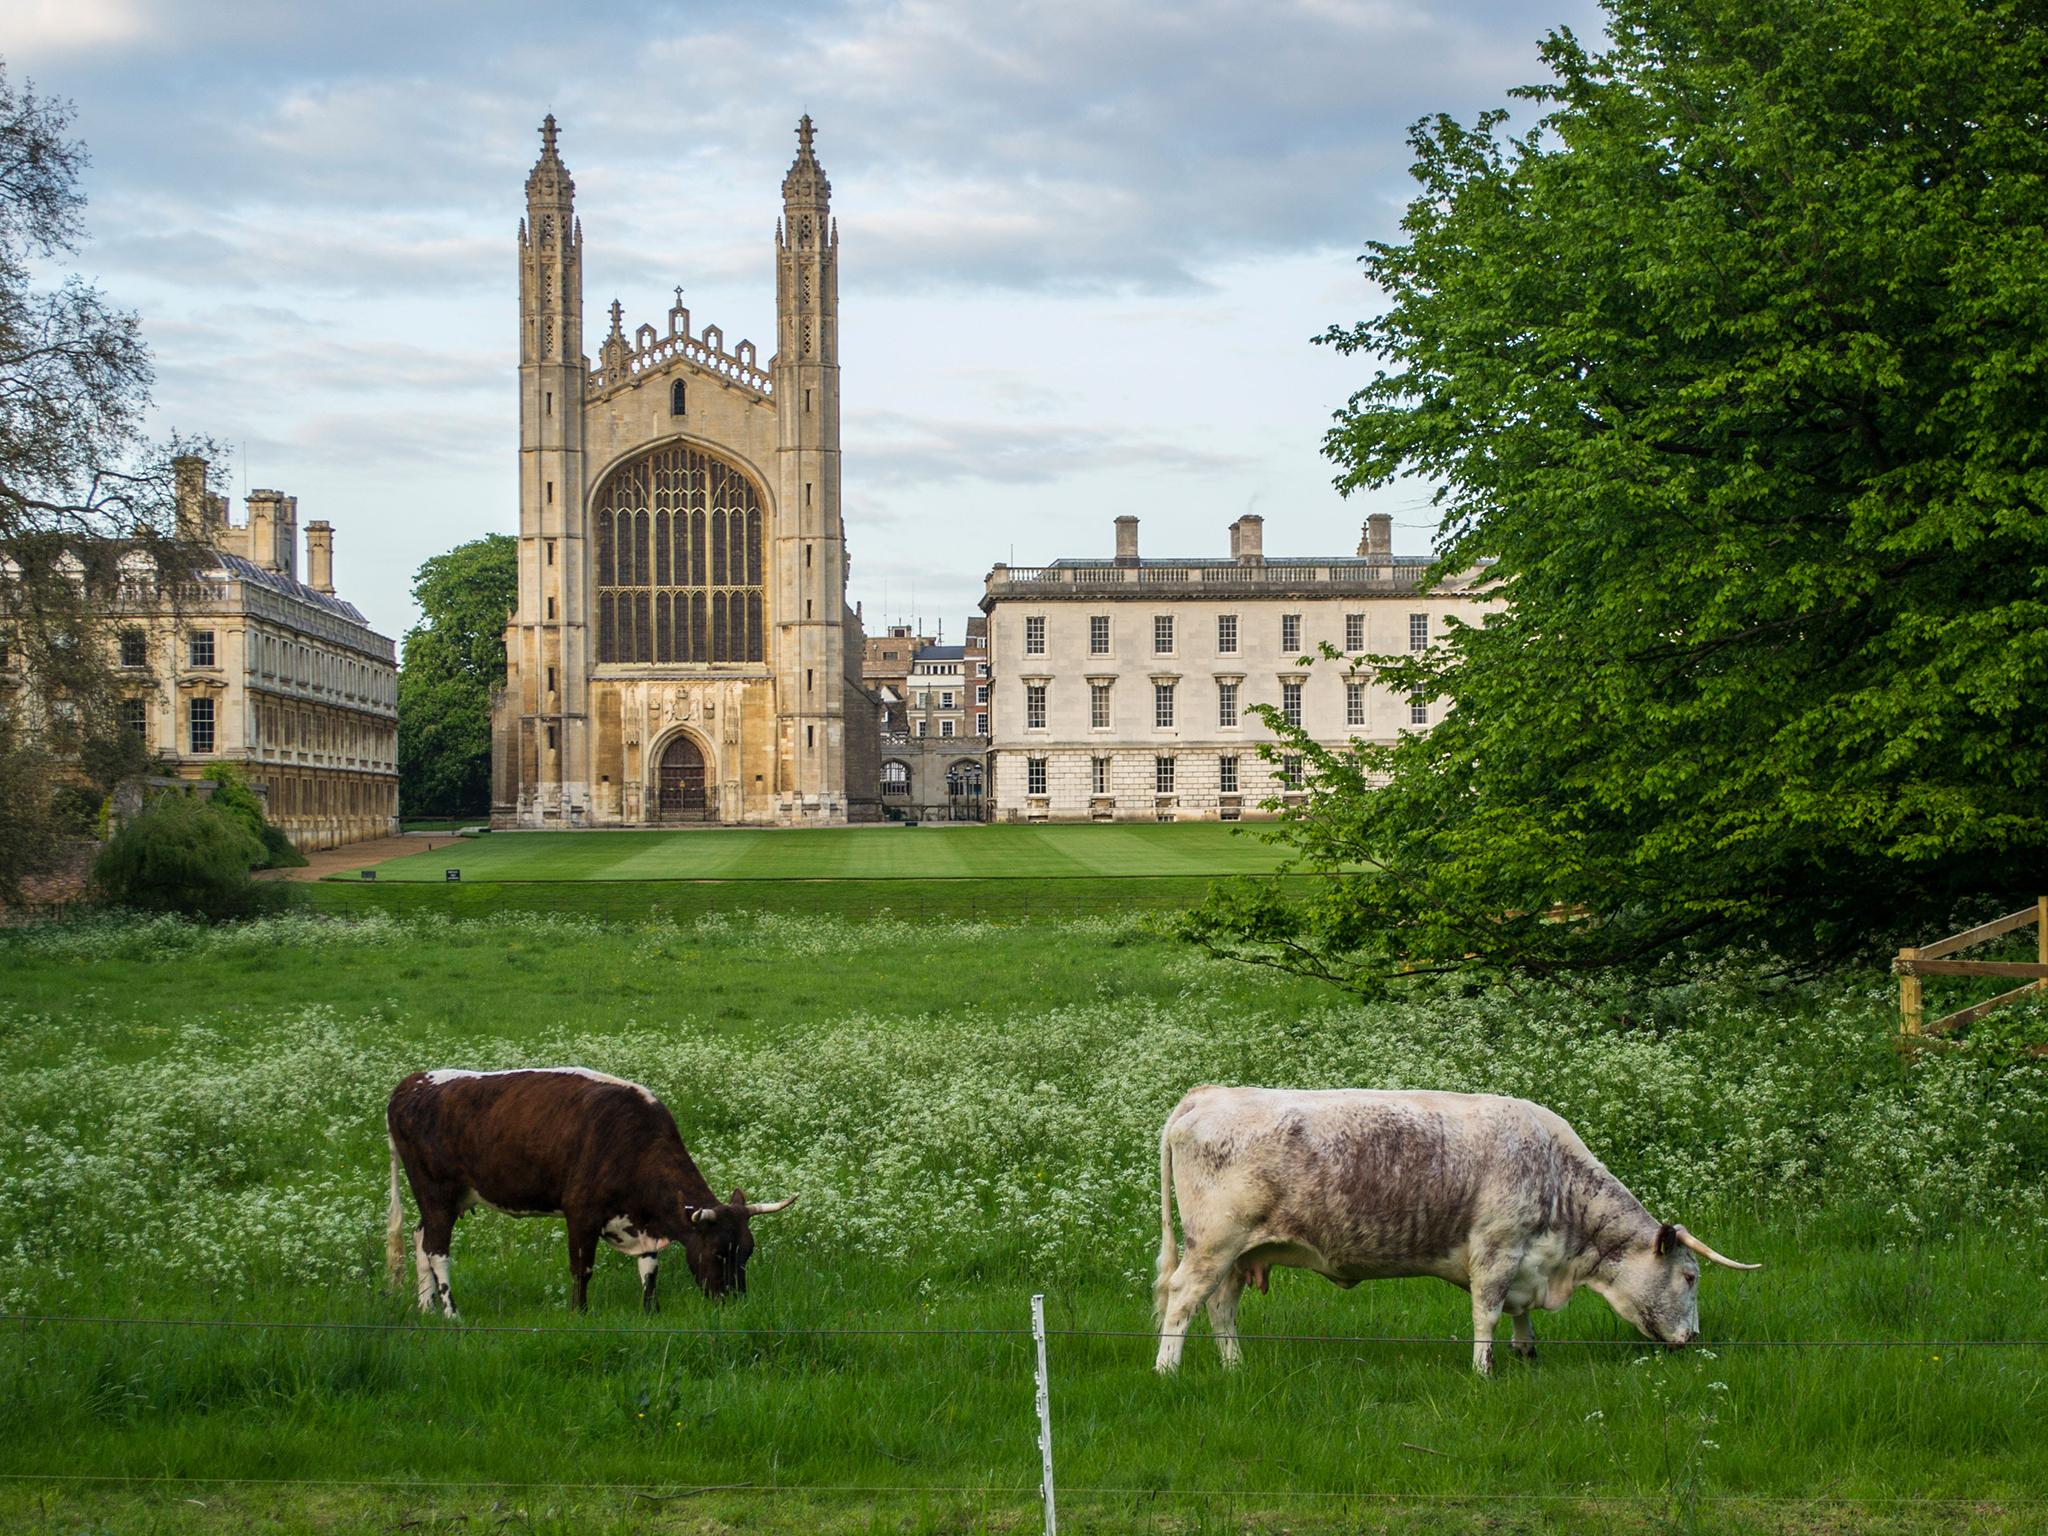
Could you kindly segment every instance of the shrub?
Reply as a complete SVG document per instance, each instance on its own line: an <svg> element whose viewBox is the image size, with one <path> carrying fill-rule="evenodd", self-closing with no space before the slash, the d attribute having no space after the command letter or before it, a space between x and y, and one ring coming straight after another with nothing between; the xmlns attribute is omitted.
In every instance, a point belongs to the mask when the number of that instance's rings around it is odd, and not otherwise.
<svg viewBox="0 0 2048 1536"><path fill-rule="evenodd" d="M188 796L174 793L158 797L114 835L95 863L93 878L101 899L116 906L218 919L249 915L281 903L283 890L251 881L249 870L264 857L263 845L239 816Z"/></svg>
<svg viewBox="0 0 2048 1536"><path fill-rule="evenodd" d="M267 820L262 800L247 783L234 764L209 764L202 776L217 786L211 802L214 808L235 818L256 838L264 852L253 868L302 867L308 862L281 830Z"/></svg>

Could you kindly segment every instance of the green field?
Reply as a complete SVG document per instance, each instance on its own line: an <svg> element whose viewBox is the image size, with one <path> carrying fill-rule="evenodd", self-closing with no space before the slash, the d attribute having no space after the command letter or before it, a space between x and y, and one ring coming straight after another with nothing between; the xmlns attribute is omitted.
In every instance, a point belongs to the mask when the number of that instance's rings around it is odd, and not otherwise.
<svg viewBox="0 0 2048 1536"><path fill-rule="evenodd" d="M989 826L975 824L804 829L717 829L662 831L491 833L450 849L393 860L377 866L377 882L443 882L447 868L461 868L463 881L876 880L1028 879L1210 876L1269 871L1277 866L1283 853L1257 831L1228 824Z"/></svg>
<svg viewBox="0 0 2048 1536"><path fill-rule="evenodd" d="M1072 1531L2038 1530L2048 1445L2040 1433L2048 1339L2048 1067L1994 1038L1905 1068L1891 1051L1883 979L1798 988L1727 975L1666 992L1435 994L1365 1008L1305 984L1206 959L1131 917L1015 925L774 917L611 923L537 916L332 920L299 914L217 931L113 920L0 935L0 1302L0 1529L59 1532L513 1530L1020 1531L1037 1529L1028 1296L1047 1294L1063 1524ZM1244 1317L1248 1365L1226 1375L1199 1329L1179 1380L1150 1375L1149 1278L1157 1238L1156 1127L1184 1087L1201 1079L1498 1089L1551 1102L1646 1200L1763 1272L1703 1279L1706 1347L1670 1357L1641 1343L1590 1294L1540 1324L1543 1358L1471 1377L1465 1297L1435 1281L1370 1284L1348 1293L1286 1271ZM800 1202L763 1223L746 1298L712 1308L670 1266L661 1316L642 1320L630 1263L601 1256L588 1317L567 1316L561 1224L475 1214L457 1229L453 1277L464 1324L422 1321L382 1283L383 1097L408 1069L566 1061L622 1072L661 1092L713 1181ZM173 1318L293 1326L192 1328Z"/></svg>

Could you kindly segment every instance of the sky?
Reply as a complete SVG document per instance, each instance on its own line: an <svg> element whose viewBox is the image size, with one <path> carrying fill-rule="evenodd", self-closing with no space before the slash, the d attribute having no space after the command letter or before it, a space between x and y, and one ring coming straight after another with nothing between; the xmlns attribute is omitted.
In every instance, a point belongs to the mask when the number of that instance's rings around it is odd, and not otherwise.
<svg viewBox="0 0 2048 1536"><path fill-rule="evenodd" d="M419 563L470 538L516 530L516 232L542 115L555 113L585 235L585 344L594 353L611 299L662 331L678 284L694 320L773 350L773 231L799 114L811 113L841 232L842 483L852 579L869 628L915 620L956 640L992 565L1111 554L1113 518L1135 513L1145 556L1221 556L1236 516L1261 513L1269 554L1350 554L1368 512L1392 512L1398 552L1425 553L1435 525L1423 483L1340 497L1321 444L1332 417L1373 366L1311 340L1380 306L1356 259L1369 239L1393 239L1410 192L1408 126L1439 111L1468 120L1542 74L1535 44L1560 24L1594 37L1600 17L1585 0L1087 0L640 4L247 0L1 0L0 51L13 82L75 103L74 134L89 146L87 242L69 264L140 315L157 364L155 430L205 434L234 448L225 491L276 487L334 526L336 588L394 639L417 620L409 589Z"/></svg>

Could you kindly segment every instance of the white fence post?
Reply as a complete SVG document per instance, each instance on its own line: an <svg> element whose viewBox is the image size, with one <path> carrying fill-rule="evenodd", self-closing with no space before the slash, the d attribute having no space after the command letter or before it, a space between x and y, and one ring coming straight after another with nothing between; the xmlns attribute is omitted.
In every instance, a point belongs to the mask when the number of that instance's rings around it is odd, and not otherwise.
<svg viewBox="0 0 2048 1536"><path fill-rule="evenodd" d="M1034 1294L1031 1299L1032 1329L1036 1350L1036 1401L1039 1424L1039 1442L1042 1464L1043 1536L1057 1536L1051 1425L1043 1294Z"/></svg>

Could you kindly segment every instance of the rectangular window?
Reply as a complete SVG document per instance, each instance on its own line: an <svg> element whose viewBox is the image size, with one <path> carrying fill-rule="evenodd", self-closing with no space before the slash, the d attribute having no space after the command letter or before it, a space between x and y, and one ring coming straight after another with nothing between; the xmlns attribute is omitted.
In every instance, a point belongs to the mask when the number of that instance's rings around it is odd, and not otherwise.
<svg viewBox="0 0 2048 1536"><path fill-rule="evenodd" d="M1025 653L1031 655L1045 654L1046 649L1046 621L1044 616L1028 616L1025 620Z"/></svg>
<svg viewBox="0 0 2048 1536"><path fill-rule="evenodd" d="M975 734L979 736L988 736L988 714L984 712L976 715Z"/></svg>
<svg viewBox="0 0 2048 1536"><path fill-rule="evenodd" d="M1110 653L1110 620L1108 615L1095 615L1090 617L1090 655L1105 655Z"/></svg>
<svg viewBox="0 0 2048 1536"><path fill-rule="evenodd" d="M1026 729L1045 729L1047 722L1047 684L1038 683L1026 685Z"/></svg>
<svg viewBox="0 0 2048 1536"><path fill-rule="evenodd" d="M189 704L189 749L192 754L211 754L215 749L215 703L213 699L195 698Z"/></svg>
<svg viewBox="0 0 2048 1536"><path fill-rule="evenodd" d="M1300 790L1304 784L1302 757L1290 754L1282 757L1282 781L1285 788L1291 790Z"/></svg>
<svg viewBox="0 0 2048 1536"><path fill-rule="evenodd" d="M213 631L193 631L189 636L188 657L189 665L195 668L210 668L216 665L215 656L215 635Z"/></svg>
<svg viewBox="0 0 2048 1536"><path fill-rule="evenodd" d="M1365 685L1361 682L1346 682L1346 726L1363 727L1366 723Z"/></svg>
<svg viewBox="0 0 2048 1536"><path fill-rule="evenodd" d="M1235 614L1219 615L1217 622L1218 628L1217 649L1220 654L1235 654L1238 650L1238 620Z"/></svg>
<svg viewBox="0 0 2048 1536"><path fill-rule="evenodd" d="M148 704L144 699L126 699L121 702L121 726L146 746L149 740Z"/></svg>
<svg viewBox="0 0 2048 1536"><path fill-rule="evenodd" d="M914 707L921 710L929 708L929 691L921 690L914 693Z"/></svg>
<svg viewBox="0 0 2048 1536"><path fill-rule="evenodd" d="M1091 794L1103 797L1109 793L1109 779L1110 761L1108 757L1097 756L1091 759Z"/></svg>
<svg viewBox="0 0 2048 1536"><path fill-rule="evenodd" d="M1414 694L1410 700L1410 719L1412 725L1425 725L1429 723L1427 702L1422 694Z"/></svg>
<svg viewBox="0 0 2048 1536"><path fill-rule="evenodd" d="M1365 632L1365 615L1361 613L1345 614L1345 649L1349 652L1356 653L1364 651L1366 646Z"/></svg>
<svg viewBox="0 0 2048 1536"><path fill-rule="evenodd" d="M1285 682L1282 686L1282 716L1287 725L1299 727L1302 723L1302 685L1297 682Z"/></svg>
<svg viewBox="0 0 2048 1536"><path fill-rule="evenodd" d="M1107 683L1092 683L1090 689L1090 725L1092 729L1107 729L1111 724L1111 685Z"/></svg>
<svg viewBox="0 0 2048 1536"><path fill-rule="evenodd" d="M1239 792L1239 782L1238 775L1239 759L1235 756L1225 756L1218 759L1219 779L1219 792L1225 794L1235 794Z"/></svg>
<svg viewBox="0 0 2048 1536"><path fill-rule="evenodd" d="M989 689L985 683L975 687L975 705L984 707L988 702Z"/></svg>
<svg viewBox="0 0 2048 1536"><path fill-rule="evenodd" d="M1429 617L1427 613L1412 613L1409 617L1409 648L1412 653L1427 650L1429 643Z"/></svg>
<svg viewBox="0 0 2048 1536"><path fill-rule="evenodd" d="M950 710L956 708L956 695L954 691L946 690L940 693L941 709Z"/></svg>
<svg viewBox="0 0 2048 1536"><path fill-rule="evenodd" d="M927 734L927 720L920 718L913 722L913 735L918 738L924 738Z"/></svg>
<svg viewBox="0 0 2048 1536"><path fill-rule="evenodd" d="M1174 700L1175 686L1172 682L1155 683L1155 728L1167 728L1174 726Z"/></svg>
<svg viewBox="0 0 2048 1536"><path fill-rule="evenodd" d="M977 664L976 676L982 678L986 678L990 676L990 668L988 663L984 661Z"/></svg>
<svg viewBox="0 0 2048 1536"><path fill-rule="evenodd" d="M1170 756L1160 756L1155 758L1155 792L1162 795L1174 793L1175 773L1175 759Z"/></svg>
<svg viewBox="0 0 2048 1536"><path fill-rule="evenodd" d="M1281 650L1292 653L1299 651L1301 646L1301 616L1297 614L1285 614L1281 620Z"/></svg>
<svg viewBox="0 0 2048 1536"><path fill-rule="evenodd" d="M1154 654L1171 654L1174 649L1174 618L1170 615L1155 615L1154 620Z"/></svg>
<svg viewBox="0 0 2048 1536"><path fill-rule="evenodd" d="M120 639L120 665L127 668L139 668L147 665L147 641L145 633L141 629L130 628L122 632Z"/></svg>
<svg viewBox="0 0 2048 1536"><path fill-rule="evenodd" d="M1224 728L1235 728L1239 723L1239 683L1233 681L1218 683L1218 726Z"/></svg>
<svg viewBox="0 0 2048 1536"><path fill-rule="evenodd" d="M1026 759L1027 777L1027 795L1044 796L1047 792L1047 759L1040 757L1034 757Z"/></svg>
<svg viewBox="0 0 2048 1536"><path fill-rule="evenodd" d="M940 737L945 738L953 738L956 733L956 722L949 718L940 721Z"/></svg>

